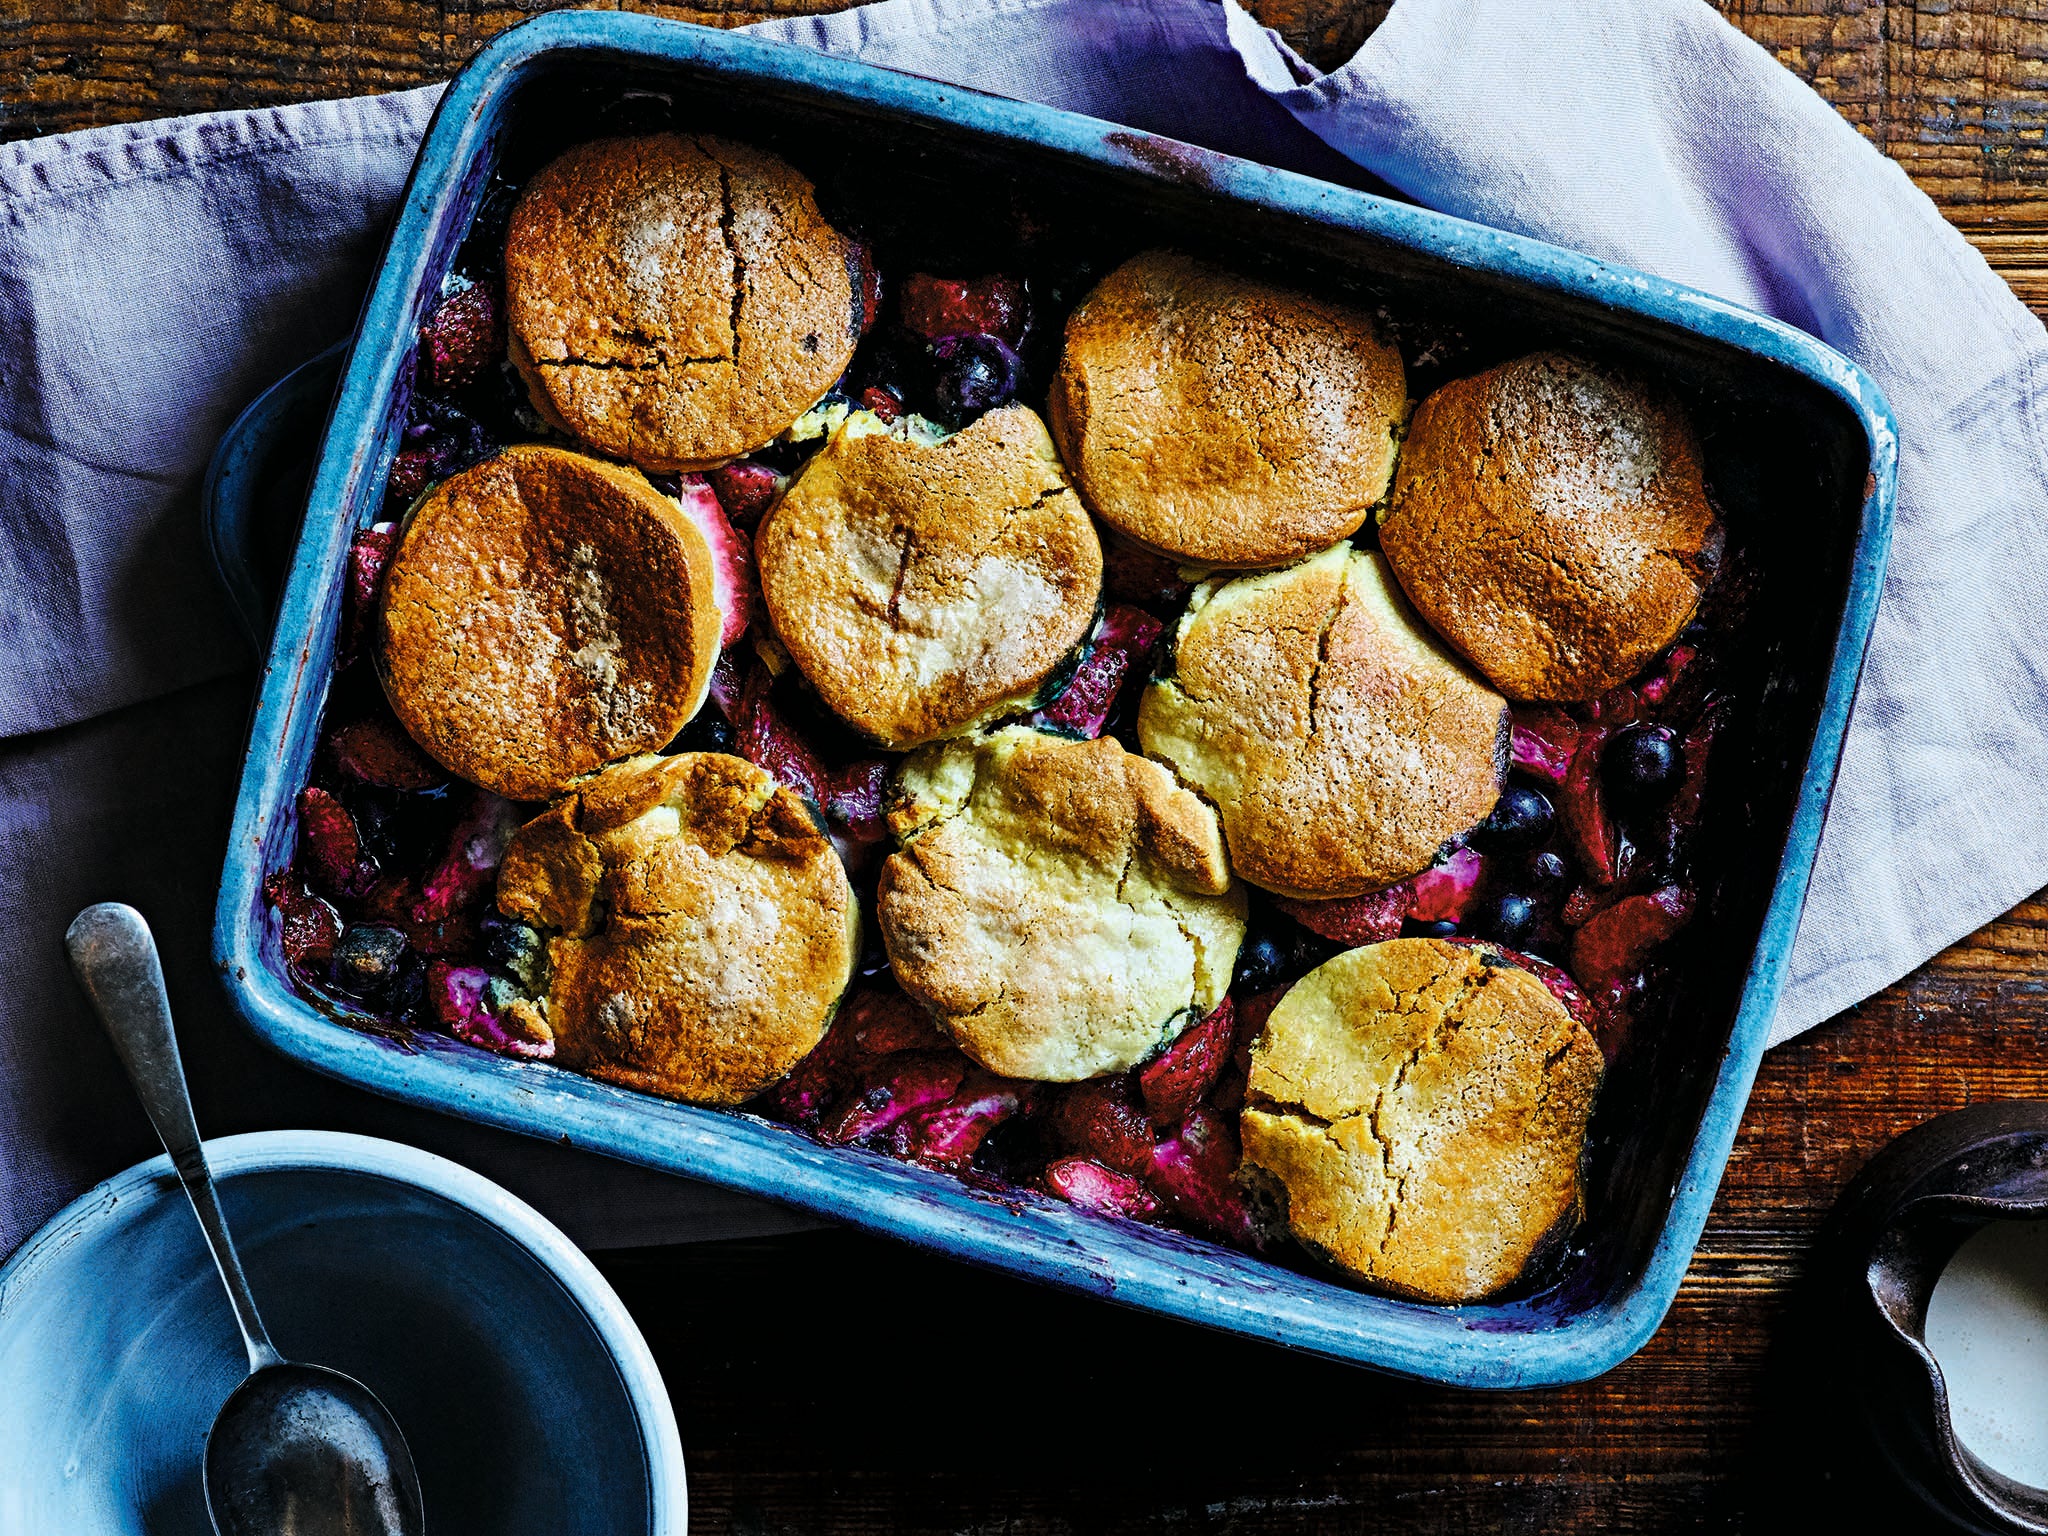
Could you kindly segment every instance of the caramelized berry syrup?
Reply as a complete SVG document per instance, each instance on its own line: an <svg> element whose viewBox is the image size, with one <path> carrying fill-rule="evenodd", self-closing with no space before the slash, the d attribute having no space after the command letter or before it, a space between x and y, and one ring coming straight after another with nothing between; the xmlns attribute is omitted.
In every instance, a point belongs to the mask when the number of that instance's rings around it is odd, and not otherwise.
<svg viewBox="0 0 2048 1536"><path fill-rule="evenodd" d="M861 898L866 944L850 994L819 1048L747 1108L833 1145L857 1145L949 1171L980 1185L1036 1188L1105 1214L1168 1226L1306 1264L1233 1176L1250 1043L1291 981L1344 948L1407 934L1489 942L1518 955L1586 1022L1612 1061L1637 1025L1652 1029L1671 981L1673 941L1715 896L1697 836L1715 741L1730 720L1734 650L1756 581L1739 549L1732 549L1694 624L1635 679L1588 704L1515 709L1509 784L1493 814L1424 873L1367 897L1310 904L1252 893L1251 919L1228 999L1149 1064L1117 1077L1066 1085L1001 1080L967 1060L894 986L872 909L885 840L881 804L893 763L839 724L790 670L775 679L742 636L721 655L710 703L667 749L734 751L798 790L824 814ZM495 865L512 830L540 807L512 804L451 777L416 748L389 710L363 647L397 522L421 491L509 443L546 437L507 361L498 265L514 188L496 184L420 337L409 415L379 523L356 536L349 558L335 675L299 817L296 859L266 881L295 983L361 1027L439 1030L487 1050L545 1060L553 1045L523 1030L503 1002L539 937L495 912ZM931 271L932 249L872 236L837 210L839 222L870 240L868 331L836 395L887 418L913 411L952 429L1011 398L1041 405L1067 311L1115 261L1064 254L1018 213L1001 272L973 260ZM1190 590L1172 562L1106 540L1104 613L1063 691L1028 719L1074 737L1113 736L1134 752L1136 703ZM672 495L712 493L745 545L765 510L819 440L777 444L704 477L655 478ZM1416 395L1489 362L1455 335L1426 335L1391 319Z"/></svg>

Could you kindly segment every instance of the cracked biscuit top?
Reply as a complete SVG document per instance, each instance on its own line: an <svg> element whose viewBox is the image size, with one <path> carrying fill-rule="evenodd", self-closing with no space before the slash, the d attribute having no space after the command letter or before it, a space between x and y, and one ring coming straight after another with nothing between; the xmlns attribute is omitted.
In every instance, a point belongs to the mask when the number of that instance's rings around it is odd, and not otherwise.
<svg viewBox="0 0 2048 1536"><path fill-rule="evenodd" d="M1407 398L1402 358L1363 312L1236 275L1173 252L1151 251L1128 260L1096 287L1067 321L1064 350L1048 399L1052 431L1090 509L1112 528L1157 551L1206 566L1261 566L1299 558L1351 535L1386 494Z"/></svg>
<svg viewBox="0 0 2048 1536"><path fill-rule="evenodd" d="M1096 616L1104 567L1099 537L1068 483L1041 419L1026 406L1012 405L987 413L964 430L933 444L858 413L807 463L759 528L755 547L763 595L778 637L827 705L871 739L890 748L916 745L1030 707L1040 687L1087 636Z"/></svg>
<svg viewBox="0 0 2048 1536"><path fill-rule="evenodd" d="M1277 1004L1252 1052L1248 1094L1240 1125L1245 1158L1285 1187L1288 1224L1295 1235L1348 1271L1402 1295L1445 1305L1480 1300L1514 1282L1542 1241L1578 1212L1582 1142L1604 1065L1597 1043L1535 976L1513 964L1434 939L1399 939L1347 951L1307 975Z"/></svg>
<svg viewBox="0 0 2048 1536"><path fill-rule="evenodd" d="M849 981L859 946L857 912L842 862L800 796L743 759L714 753L633 758L583 783L517 832L500 867L497 904L546 935L545 1013L560 1065L646 1092L700 1104L739 1104L778 1080L818 1044Z"/></svg>
<svg viewBox="0 0 2048 1536"><path fill-rule="evenodd" d="M1594 697L1634 675L1688 623L1719 560L1724 535L1704 492L1699 444L1680 404L1666 393L1567 355L1535 354L1439 389L1417 408L1380 535L1381 546L1410 600L1429 622L1511 698L1576 702Z"/></svg>
<svg viewBox="0 0 2048 1536"><path fill-rule="evenodd" d="M1352 896L1381 888L1428 867L1446 842L1469 831L1494 808L1506 768L1509 727L1505 701L1470 673L1412 618L1377 556L1341 545L1287 569L1198 586L1177 631L1172 675L1153 680L1140 704L1139 731L1144 748L1217 806L1237 874L1280 895L1304 899Z"/></svg>
<svg viewBox="0 0 2048 1536"><path fill-rule="evenodd" d="M385 579L375 631L375 659L392 707L414 739L450 772L514 800L544 800L605 763L661 746L695 715L709 688L723 622L714 600L712 553L695 524L635 470L552 447L513 446L434 487L408 515Z"/></svg>
<svg viewBox="0 0 2048 1536"><path fill-rule="evenodd" d="M907 993L931 1011L967 1054L996 1074L1067 1082L1127 1069L1149 1057L1224 998L1245 928L1244 893L1232 882L1214 814L1159 767L1108 739L1074 741L1012 726L985 738L948 741L916 753L901 769L889 822L902 847L883 864L876 907L894 973Z"/></svg>
<svg viewBox="0 0 2048 1536"><path fill-rule="evenodd" d="M861 249L821 216L811 182L776 156L722 138L663 134L591 141L567 151L532 178L515 207L508 229L504 277L512 354L543 417L608 454L663 472L706 469L766 444L824 395L845 370L861 331Z"/></svg>

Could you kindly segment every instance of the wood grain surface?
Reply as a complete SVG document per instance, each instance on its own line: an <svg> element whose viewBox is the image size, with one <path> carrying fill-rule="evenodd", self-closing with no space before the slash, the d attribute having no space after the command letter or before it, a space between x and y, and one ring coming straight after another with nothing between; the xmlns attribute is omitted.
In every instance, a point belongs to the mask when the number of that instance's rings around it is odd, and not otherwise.
<svg viewBox="0 0 2048 1536"><path fill-rule="evenodd" d="M2048 1096L2048 906L2036 897L1865 1005L1767 1057L1708 1230L1670 1319L1641 1355L1594 1384L1543 1394L1477 1396L1399 1384L1028 1288L840 1231L605 1260L664 1362L684 1427L696 1531L752 1536L823 1532L1416 1532L1917 1531L1911 1508L1833 1427L1844 1421L1799 1310L1799 1282L1820 1223L1842 1185L1886 1140L1934 1114L1990 1098ZM446 76L494 33L545 6L518 0L0 0L0 136L14 138L115 121L396 88ZM1904 167L2039 312L2048 309L2048 9L2030 0L1724 0L1723 11ZM1258 0L1253 8L1319 64L1340 63L1386 14L1383 0ZM720 25L831 5L831 0L716 0L644 8Z"/></svg>

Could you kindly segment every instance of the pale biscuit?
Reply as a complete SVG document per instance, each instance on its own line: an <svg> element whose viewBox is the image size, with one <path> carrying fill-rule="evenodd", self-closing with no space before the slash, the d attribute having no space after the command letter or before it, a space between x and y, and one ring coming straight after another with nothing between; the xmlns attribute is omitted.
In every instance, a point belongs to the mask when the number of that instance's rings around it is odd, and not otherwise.
<svg viewBox="0 0 2048 1536"><path fill-rule="evenodd" d="M559 1065L650 1093L700 1104L730 1105L746 1101L782 1077L817 1045L849 983L859 949L858 913L843 866L816 818L798 795L742 759L711 752L633 759L587 781L516 833L499 870L498 904L505 913L540 928L547 939L545 1014Z"/></svg>
<svg viewBox="0 0 2048 1536"><path fill-rule="evenodd" d="M862 328L862 249L824 220L810 181L775 155L712 136L661 133L578 144L537 173L524 189L508 226L505 279L511 354L544 417L605 453L663 472L708 469L766 444L821 398L845 371Z"/></svg>
<svg viewBox="0 0 2048 1536"><path fill-rule="evenodd" d="M1604 1066L1597 1043L1535 976L1504 961L1433 939L1398 939L1345 952L1306 976L1276 1005L1252 1051L1247 1103L1239 1121L1245 1158L1285 1188L1288 1226L1299 1239L1359 1277L1399 1294L1440 1304L1481 1300L1514 1282L1544 1239L1574 1217L1581 1202L1580 1168L1585 1131Z"/></svg>
<svg viewBox="0 0 2048 1536"><path fill-rule="evenodd" d="M1047 408L1053 432L1087 504L1105 523L1152 549L1204 566L1264 566L1299 558L1353 534L1387 492L1407 400L1403 361L1365 312L1231 273L1177 253L1151 250L1117 268L1072 312Z"/></svg>
<svg viewBox="0 0 2048 1536"><path fill-rule="evenodd" d="M1066 1082L1123 1070L1146 1059L1224 999L1244 930L1246 900L1230 876L1214 814L1156 764L1127 753L1113 740L1074 741L1012 726L981 740L954 740L923 750L903 765L889 821L903 847L883 864L877 911L894 972L906 992L930 1010L970 1057L1005 1076Z"/></svg>
<svg viewBox="0 0 2048 1536"><path fill-rule="evenodd" d="M757 532L756 551L763 595L778 637L827 706L885 747L909 747L1025 709L1088 634L1096 615L1102 583L1102 552L1094 527L1069 486L1044 425L1028 407L1014 404L985 414L963 431L935 443L885 428L865 412L849 419L790 485Z"/></svg>
<svg viewBox="0 0 2048 1536"><path fill-rule="evenodd" d="M514 800L549 799L582 774L666 743L695 715L708 692L723 623L713 595L713 555L697 526L638 471L549 446L516 445L434 487L410 513L387 570L375 628L374 658L394 711L417 742L454 774Z"/></svg>
<svg viewBox="0 0 2048 1536"><path fill-rule="evenodd" d="M1506 768L1509 729L1506 704L1414 622L1377 556L1340 545L1294 567L1198 587L1178 628L1171 673L1147 687L1137 721L1143 746L1218 807L1236 873L1285 897L1317 899L1357 895L1389 885L1432 864L1444 844L1480 823L1496 804Z"/></svg>
<svg viewBox="0 0 2048 1536"><path fill-rule="evenodd" d="M1440 388L1417 409L1379 537L1407 597L1431 624L1512 699L1574 701L1594 697L1637 673L1689 621L1719 560L1724 534L1704 491L1699 443L1680 404L1665 391L1573 357L1546 352Z"/></svg>

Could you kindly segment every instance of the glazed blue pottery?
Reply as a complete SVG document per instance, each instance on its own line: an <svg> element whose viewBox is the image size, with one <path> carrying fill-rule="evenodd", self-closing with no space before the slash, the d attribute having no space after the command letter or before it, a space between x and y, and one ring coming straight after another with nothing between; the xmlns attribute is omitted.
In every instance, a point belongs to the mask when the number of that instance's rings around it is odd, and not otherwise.
<svg viewBox="0 0 2048 1536"><path fill-rule="evenodd" d="M273 1047L318 1070L402 1100L763 1195L970 1262L1345 1361L1468 1386L1510 1388L1581 1380L1610 1368L1648 1340L1676 1293L1712 1201L1774 1013L1878 596L1890 532L1896 445L1888 409L1863 373L1810 336L1700 292L1394 201L1108 124L756 39L629 14L560 11L509 31L481 53L442 97L341 378L263 675L216 919L215 959L242 1015ZM1646 373L1677 390L1701 426L1711 484L1764 593L1747 621L1771 662L1717 751L1707 825L1726 877L1682 942L1682 980L1644 1021L1610 1073L1592 1129L1586 1217L1569 1247L1529 1286L1488 1303L1443 1309L1370 1294L1325 1275L1144 1226L1099 1219L1032 1192L983 1190L875 1154L820 1146L796 1131L746 1115L669 1103L434 1036L365 1031L293 992L260 881L292 856L294 794L305 783L331 667L347 547L356 529L384 516L383 489L408 408L416 332L497 173L515 182L561 149L653 101L677 123L755 142L864 184L948 229L996 228L1015 199L1058 214L1067 235L1108 262L1146 245L1174 245L1243 269L1319 286L1459 344L1473 367L1542 346L1568 346Z"/></svg>
<svg viewBox="0 0 2048 1536"><path fill-rule="evenodd" d="M667 1393L640 1333L603 1277L546 1218L486 1179L434 1155L385 1141L337 1133L290 1131L224 1137L206 1148L241 1255L276 1343L289 1358L336 1367L369 1384L405 1429L419 1470L430 1531L443 1536L684 1536L687 1517L682 1451ZM211 1528L201 1493L201 1452L215 1412L248 1368L227 1300L167 1156L120 1173L71 1204L0 1269L0 1531L70 1536L205 1536Z"/></svg>

